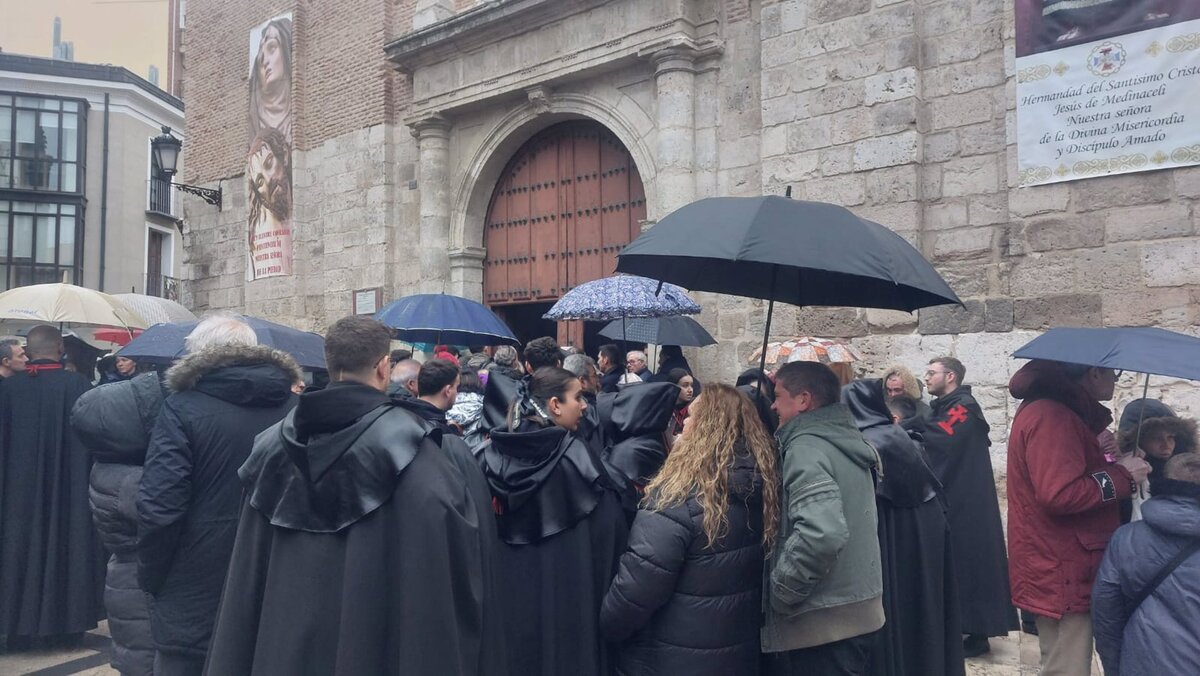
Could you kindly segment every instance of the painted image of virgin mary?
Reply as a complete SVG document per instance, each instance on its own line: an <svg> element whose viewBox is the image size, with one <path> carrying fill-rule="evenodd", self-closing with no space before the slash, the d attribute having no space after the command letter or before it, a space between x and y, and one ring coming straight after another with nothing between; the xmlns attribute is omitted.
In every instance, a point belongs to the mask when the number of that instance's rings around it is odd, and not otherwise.
<svg viewBox="0 0 1200 676"><path fill-rule="evenodd" d="M257 137L266 129L277 129L290 143L292 139L292 107L291 103L293 26L291 18L281 17L271 21L262 28L257 53L252 63L250 78L250 116L252 137Z"/></svg>

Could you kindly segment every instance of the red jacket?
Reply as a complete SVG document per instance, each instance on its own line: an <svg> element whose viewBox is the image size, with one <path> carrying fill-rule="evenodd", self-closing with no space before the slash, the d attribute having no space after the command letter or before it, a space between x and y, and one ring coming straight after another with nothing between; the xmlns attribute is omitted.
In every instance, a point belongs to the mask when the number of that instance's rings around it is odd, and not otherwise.
<svg viewBox="0 0 1200 676"><path fill-rule="evenodd" d="M1032 361L1015 373L1008 386L1013 397L1024 400L1016 414L1008 440L1008 514L1009 570L1013 605L1057 620L1064 614L1089 612L1092 585L1110 536L1120 524L1119 501L1132 495L1131 477L1125 469L1107 461L1096 437L1112 420L1111 412L1065 376L1059 363Z"/></svg>

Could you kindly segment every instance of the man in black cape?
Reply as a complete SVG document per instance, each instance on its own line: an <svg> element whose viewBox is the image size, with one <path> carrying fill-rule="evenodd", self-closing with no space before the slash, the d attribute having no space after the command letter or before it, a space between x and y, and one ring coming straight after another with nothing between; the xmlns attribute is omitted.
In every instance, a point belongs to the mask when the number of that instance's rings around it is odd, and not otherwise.
<svg viewBox="0 0 1200 676"><path fill-rule="evenodd" d="M440 446L441 434L412 413L393 404L384 393L388 383L390 331L367 317L347 317L332 325L326 337L326 358L333 381L326 389L304 392L294 412L258 436L253 452L239 473L246 493L239 528L205 673L277 675L310 674L494 674L505 669L501 633L490 617L487 531L480 518L491 505L480 508L460 467Z"/></svg>
<svg viewBox="0 0 1200 676"><path fill-rule="evenodd" d="M91 460L69 424L69 414L77 399L91 387L85 377L62 368L63 342L60 332L51 326L37 326L28 333L26 349L30 359L24 371L6 379L0 391L0 635L7 635L10 648L21 645L30 639L75 636L95 627L103 614L104 554L93 527L88 500L88 482Z"/></svg>
<svg viewBox="0 0 1200 676"><path fill-rule="evenodd" d="M965 655L971 657L989 652L988 636L1002 636L1018 628L1016 612L1011 602L1005 542L989 449L989 428L980 406L971 394L971 386L963 384L966 368L954 357L939 357L929 362L925 377L927 389L937 398L931 403L931 414L908 421L905 426L922 435L932 469L942 484L947 498L956 576L958 582Z"/></svg>
<svg viewBox="0 0 1200 676"><path fill-rule="evenodd" d="M886 405L883 380L858 380L842 388L842 402L848 406L858 429L879 454L882 474L876 489L880 549L883 571L883 601L887 620L879 635L880 646L873 653L868 673L872 676L964 676L964 668L957 591L952 563L952 546L943 502L938 495L939 486L918 445L904 429L894 423Z"/></svg>

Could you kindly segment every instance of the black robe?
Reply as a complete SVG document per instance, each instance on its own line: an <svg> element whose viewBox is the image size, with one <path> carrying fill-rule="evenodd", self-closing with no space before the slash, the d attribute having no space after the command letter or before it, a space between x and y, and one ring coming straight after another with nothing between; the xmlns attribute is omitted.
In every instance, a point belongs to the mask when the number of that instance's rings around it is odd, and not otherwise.
<svg viewBox="0 0 1200 676"><path fill-rule="evenodd" d="M506 673L502 633L490 606L494 596L488 560L495 552L490 527L478 520L491 511L475 503L472 485L452 451L440 445L441 434L368 387L333 383L323 400L338 395L332 405L305 392L296 411L258 436L253 452L239 473L247 492L205 671L215 676L253 673L260 676L444 674L450 676Z"/></svg>
<svg viewBox="0 0 1200 676"><path fill-rule="evenodd" d="M493 494L501 543L497 558L499 584L506 621L509 673L515 676L607 676L614 667L613 646L606 644L600 633L599 610L626 544L627 526L616 487L601 464L580 441L561 427L540 428L525 422L518 432L493 432L491 441L480 449L480 459Z"/></svg>
<svg viewBox="0 0 1200 676"><path fill-rule="evenodd" d="M83 376L61 369L55 361L35 360L29 367L43 366L47 370L27 371L5 379L0 387L0 635L32 637L79 633L92 629L104 615L102 601L106 557L93 526L87 495L91 460L69 424L70 412L79 396L91 387Z"/></svg>
<svg viewBox="0 0 1200 676"><path fill-rule="evenodd" d="M964 633L988 636L1002 636L1018 628L1016 612L1011 602L1005 541L989 450L989 427L978 404L971 394L971 386L960 386L954 392L934 400L931 415L905 425L922 435L932 470L942 483L948 504L948 511Z"/></svg>
<svg viewBox="0 0 1200 676"><path fill-rule="evenodd" d="M893 421L885 403L882 380L859 380L843 388L842 400L849 408L862 435L880 454L882 475L876 491L883 580L883 599L886 621L878 636L868 673L874 676L961 676L965 673L961 628L948 525L936 478L926 463L920 445Z"/></svg>

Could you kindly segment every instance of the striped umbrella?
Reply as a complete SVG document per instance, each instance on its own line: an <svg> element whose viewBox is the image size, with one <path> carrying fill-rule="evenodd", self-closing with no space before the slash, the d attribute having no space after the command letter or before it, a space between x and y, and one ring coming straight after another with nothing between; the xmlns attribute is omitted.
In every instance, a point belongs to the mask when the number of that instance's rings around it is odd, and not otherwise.
<svg viewBox="0 0 1200 676"><path fill-rule="evenodd" d="M804 336L767 344L766 363L771 365L799 361L817 362L826 364L855 362L861 359L857 352L847 343L831 339ZM748 359L748 363L758 363L762 354L762 349L758 348Z"/></svg>

